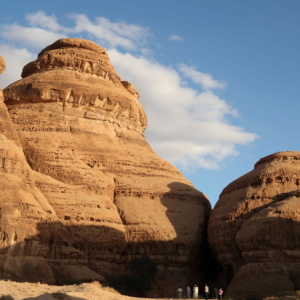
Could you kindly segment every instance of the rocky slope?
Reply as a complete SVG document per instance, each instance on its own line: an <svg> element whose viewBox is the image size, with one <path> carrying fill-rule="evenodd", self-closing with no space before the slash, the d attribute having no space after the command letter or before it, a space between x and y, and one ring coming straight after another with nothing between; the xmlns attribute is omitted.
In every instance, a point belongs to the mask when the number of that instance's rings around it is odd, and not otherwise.
<svg viewBox="0 0 300 300"><path fill-rule="evenodd" d="M62 39L44 49L35 61L24 67L21 80L4 89L5 103L9 109L10 120L5 109L1 121L7 120L11 132L4 135L12 139L31 180L23 186L40 205L39 210L30 208L32 223L29 227L32 232L21 235L8 231L4 225L1 229L1 235L7 234L5 255L10 256L12 244L22 245L28 240L27 247L21 246L14 256L30 256L43 259L49 268L49 278L44 282L50 282L75 275L72 268L80 266L83 273L94 279L97 275L121 270L131 258L140 255L149 255L162 269L169 270L184 278L183 270L189 269L186 265L192 265L201 250L211 207L205 195L194 188L174 166L157 156L144 138L144 131L147 125L147 116L138 100L139 94L129 82L122 81L111 64L105 50L92 42L79 39ZM6 213L7 224L13 224L15 228L22 228L18 214L23 214L23 208L17 207L18 213ZM19 186L14 188L6 188L15 192L19 190ZM42 244L44 248L40 251L35 250ZM39 246L31 246L36 239ZM31 196L20 196L28 201ZM0 197L0 208L4 205Z"/></svg>
<svg viewBox="0 0 300 300"><path fill-rule="evenodd" d="M210 218L208 226L208 233L209 243L221 265L224 267L224 273L219 277L223 286L229 285L226 296L274 295L278 292L300 290L300 188L300 153L295 151L288 152L279 152L261 159L255 166L254 170L241 177L230 184L223 190Z"/></svg>

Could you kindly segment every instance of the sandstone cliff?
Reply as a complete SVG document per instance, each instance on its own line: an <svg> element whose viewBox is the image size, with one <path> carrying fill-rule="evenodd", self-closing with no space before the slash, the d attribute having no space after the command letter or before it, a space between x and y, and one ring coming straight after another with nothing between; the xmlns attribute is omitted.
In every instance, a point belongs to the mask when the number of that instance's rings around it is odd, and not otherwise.
<svg viewBox="0 0 300 300"><path fill-rule="evenodd" d="M91 268L90 277L119 270L133 257L140 255L148 255L162 268L172 268L181 272L191 264L201 249L211 208L207 197L193 187L174 166L157 156L144 138L144 131L147 125L147 117L138 99L139 95L131 83L121 80L111 64L105 50L92 42L79 39L62 39L44 49L35 60L24 67L21 80L4 89L5 102L9 111L9 117L4 103L0 121L5 131L3 137L11 139L23 167L19 172L26 175L19 175L27 195L21 195L19 191L22 185L13 180L14 187L7 186L6 191L19 194L18 206L23 201L28 204L5 213L6 221L1 226L1 234L7 237L0 241L4 256L11 257L13 244L21 245L14 256L41 258L49 268L49 277L45 282L75 275L72 268L80 266L85 276ZM30 225L23 226L20 217L24 212L23 206L30 211L31 217L25 218ZM0 197L1 213L6 202ZM11 227L21 230L23 234L14 233ZM39 205L38 209L33 206L34 201ZM14 197L8 194L7 201ZM35 239L38 246L33 245Z"/></svg>
<svg viewBox="0 0 300 300"><path fill-rule="evenodd" d="M1 161L0 170L1 177L0 184L0 224L1 228L0 235L1 242L0 253L0 278L24 281L38 281L50 283L55 283L55 278L52 270L48 262L52 260L55 255L74 257L82 257L82 262L75 265L76 271L83 273L87 271L87 275L101 280L102 277L83 266L88 263L87 258L79 251L70 245L72 242L71 236L57 216L49 202L37 187L36 180L38 174L32 171L25 158L18 135L12 123L6 106L3 101L4 99L2 91L0 88L0 157ZM5 67L4 61L0 55L0 62L1 74ZM50 180L50 177L44 180Z"/></svg>
<svg viewBox="0 0 300 300"><path fill-rule="evenodd" d="M224 267L224 271L220 278L222 286L229 284L226 296L242 296L273 295L280 292L300 289L300 201L300 153L295 151L288 152L279 152L261 159L255 166L254 170L241 177L230 184L223 190L210 218L208 226L208 233L209 243L220 263Z"/></svg>

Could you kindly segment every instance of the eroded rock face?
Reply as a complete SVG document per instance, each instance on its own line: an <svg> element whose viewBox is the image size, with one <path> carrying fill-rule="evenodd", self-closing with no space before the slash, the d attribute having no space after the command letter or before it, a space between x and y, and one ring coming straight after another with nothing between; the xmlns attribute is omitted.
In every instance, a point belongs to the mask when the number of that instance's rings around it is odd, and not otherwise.
<svg viewBox="0 0 300 300"><path fill-rule="evenodd" d="M61 224L71 239L66 243L52 241L51 260L50 264L55 273L68 273L57 269L63 260L65 265L70 263L70 250L66 250L65 257L61 255L62 244L77 250L78 254L73 257L73 261L84 263L99 274L110 272L124 266L133 257L140 255L148 255L161 267L181 268L193 262L193 255L198 255L201 248L211 207L205 195L194 188L176 168L156 155L145 139L143 134L147 124L147 117L138 99L139 95L131 83L121 80L111 64L105 50L92 42L79 39L62 39L47 47L39 54L38 59L24 67L21 80L4 89L5 102L8 107L11 120L16 131L27 161L30 165L34 184L58 218L55 224Z"/></svg>
<svg viewBox="0 0 300 300"><path fill-rule="evenodd" d="M54 274L60 274L72 261L76 261L75 269L80 273L86 275L85 279L95 278L102 280L101 276L90 270L86 274L87 257L73 246L73 240L69 232L57 216L56 212L38 188L38 180L52 182L53 178L34 172L29 166L24 155L20 140L11 120L4 102L2 90L0 89L0 177L0 216L0 278L21 281L36 281L53 284L57 281ZM0 55L0 66L6 66L3 59ZM68 274L65 281L72 280L72 276ZM60 266L58 270L54 269L57 264Z"/></svg>
<svg viewBox="0 0 300 300"><path fill-rule="evenodd" d="M223 286L229 284L227 296L258 296L273 295L280 292L300 289L300 205L300 153L295 151L287 152L279 152L261 159L255 166L254 170L241 177L230 184L223 190L210 218L208 226L208 233L209 243L220 263L224 268L224 272L220 278Z"/></svg>

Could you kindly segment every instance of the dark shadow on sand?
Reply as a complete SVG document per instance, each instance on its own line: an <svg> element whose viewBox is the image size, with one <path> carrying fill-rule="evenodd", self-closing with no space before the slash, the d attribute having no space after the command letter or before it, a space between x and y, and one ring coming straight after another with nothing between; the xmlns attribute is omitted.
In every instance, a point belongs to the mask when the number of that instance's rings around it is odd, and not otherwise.
<svg viewBox="0 0 300 300"><path fill-rule="evenodd" d="M43 299L46 297L49 298L49 296L53 297L53 299L62 300L88 300L90 299L76 297L72 296L70 296L67 294L58 292L56 293L46 293L41 295L37 297L24 298L23 300ZM9 300L8 298L7 300ZM1 297L0 299L1 300Z"/></svg>

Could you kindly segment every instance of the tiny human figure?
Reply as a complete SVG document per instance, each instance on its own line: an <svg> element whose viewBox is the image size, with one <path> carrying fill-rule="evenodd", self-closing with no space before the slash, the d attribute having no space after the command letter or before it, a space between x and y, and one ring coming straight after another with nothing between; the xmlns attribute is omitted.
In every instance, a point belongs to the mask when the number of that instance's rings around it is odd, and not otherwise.
<svg viewBox="0 0 300 300"><path fill-rule="evenodd" d="M219 299L222 300L223 291L221 287L219 290Z"/></svg>
<svg viewBox="0 0 300 300"><path fill-rule="evenodd" d="M214 287L213 292L213 299L216 300L218 299L218 291L217 287Z"/></svg>
<svg viewBox="0 0 300 300"><path fill-rule="evenodd" d="M177 290L179 299L181 299L182 294L182 290L183 291L181 287L180 286Z"/></svg>
<svg viewBox="0 0 300 300"><path fill-rule="evenodd" d="M210 293L209 290L209 286L208 288L207 284L205 284L204 291L205 296L206 300L208 300L208 294Z"/></svg>
<svg viewBox="0 0 300 300"><path fill-rule="evenodd" d="M196 285L194 285L193 292L193 297L194 299L198 299L199 298L198 295L198 286Z"/></svg>
<svg viewBox="0 0 300 300"><path fill-rule="evenodd" d="M189 286L187 286L187 298L190 299L191 297L190 296L190 292L191 290Z"/></svg>

